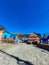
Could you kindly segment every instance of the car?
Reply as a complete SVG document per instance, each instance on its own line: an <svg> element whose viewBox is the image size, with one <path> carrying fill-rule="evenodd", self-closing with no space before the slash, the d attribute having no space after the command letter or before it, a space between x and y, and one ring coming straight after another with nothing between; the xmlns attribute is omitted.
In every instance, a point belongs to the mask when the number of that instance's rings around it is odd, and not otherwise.
<svg viewBox="0 0 49 65"><path fill-rule="evenodd" d="M22 38L23 43L24 42L28 42L27 41L28 38Z"/></svg>

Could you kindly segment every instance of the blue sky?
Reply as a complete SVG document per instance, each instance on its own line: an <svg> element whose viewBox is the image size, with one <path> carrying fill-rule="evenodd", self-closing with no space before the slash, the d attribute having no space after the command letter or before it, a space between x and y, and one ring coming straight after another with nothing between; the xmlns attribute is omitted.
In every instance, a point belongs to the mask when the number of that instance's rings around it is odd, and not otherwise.
<svg viewBox="0 0 49 65"><path fill-rule="evenodd" d="M0 25L3 25L8 31L12 33L15 32L19 32L26 33L35 32L40 33L49 32L49 0L0 0Z"/></svg>

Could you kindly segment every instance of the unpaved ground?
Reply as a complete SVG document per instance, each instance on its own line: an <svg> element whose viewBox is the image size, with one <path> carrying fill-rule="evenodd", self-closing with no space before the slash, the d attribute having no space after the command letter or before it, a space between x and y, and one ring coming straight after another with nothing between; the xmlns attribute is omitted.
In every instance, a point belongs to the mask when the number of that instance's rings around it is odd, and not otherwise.
<svg viewBox="0 0 49 65"><path fill-rule="evenodd" d="M45 50L38 48L32 45L28 45L24 43L15 44L15 45L9 45L9 48L8 45L7 46L5 45L5 47L0 50L0 65L31 65L32 62L32 65L49 65L49 52ZM18 62L20 63L18 64ZM5 48L5 47L7 47ZM17 62L17 61L19 61Z"/></svg>
<svg viewBox="0 0 49 65"><path fill-rule="evenodd" d="M1 44L0 42L0 50L5 49L6 49L15 45L16 44L7 43L3 43Z"/></svg>

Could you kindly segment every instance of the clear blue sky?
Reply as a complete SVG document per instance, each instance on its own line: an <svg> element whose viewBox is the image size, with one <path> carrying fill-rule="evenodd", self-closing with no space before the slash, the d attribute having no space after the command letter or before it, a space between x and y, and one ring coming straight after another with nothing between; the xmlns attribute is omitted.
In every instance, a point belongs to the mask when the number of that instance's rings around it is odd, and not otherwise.
<svg viewBox="0 0 49 65"><path fill-rule="evenodd" d="M0 25L2 25L10 32L20 32L24 33L37 32L38 33L49 32L49 0L0 0Z"/></svg>

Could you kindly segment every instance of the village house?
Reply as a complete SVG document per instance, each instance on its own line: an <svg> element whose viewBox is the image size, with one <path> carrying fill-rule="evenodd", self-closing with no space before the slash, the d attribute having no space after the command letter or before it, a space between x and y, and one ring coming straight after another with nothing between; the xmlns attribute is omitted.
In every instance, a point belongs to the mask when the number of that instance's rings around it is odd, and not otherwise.
<svg viewBox="0 0 49 65"><path fill-rule="evenodd" d="M0 41L6 40L10 40L14 39L14 35L10 33L1 25L0 26Z"/></svg>

